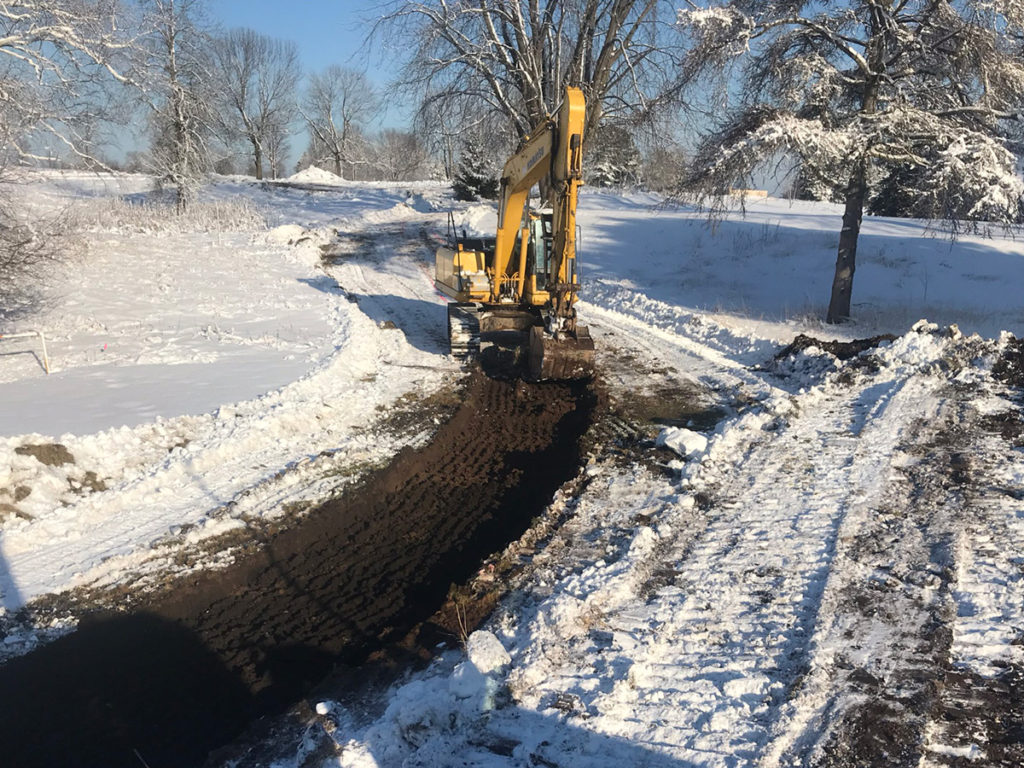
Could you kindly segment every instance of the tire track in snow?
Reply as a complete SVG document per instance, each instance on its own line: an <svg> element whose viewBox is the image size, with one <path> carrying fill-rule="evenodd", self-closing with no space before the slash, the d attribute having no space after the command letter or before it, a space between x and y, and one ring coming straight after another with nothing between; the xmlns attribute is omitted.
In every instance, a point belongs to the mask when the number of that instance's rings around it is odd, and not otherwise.
<svg viewBox="0 0 1024 768"><path fill-rule="evenodd" d="M809 672L776 729L775 738L760 764L805 766L889 765L922 768L970 764L1021 765L1024 679L1020 644L1024 633L1024 583L1020 555L1024 532L1019 512L1024 461L986 436L975 404L985 397L984 374L963 368L978 350L974 342L950 347L940 389L919 393L920 420L896 455L894 480L881 504L865 507L846 519L813 642Z"/></svg>
<svg viewBox="0 0 1024 768"><path fill-rule="evenodd" d="M942 378L918 377L910 382L899 404L910 415L908 431L892 449L886 492L856 506L840 527L836 552L809 649L809 668L794 697L787 703L760 765L914 765L918 761L926 718L948 643L948 586L956 521L963 499L949 475L955 472L947 432L958 411Z"/></svg>
<svg viewBox="0 0 1024 768"><path fill-rule="evenodd" d="M368 232L364 239L367 244L367 253L359 255L344 255L337 257L326 268L327 273L336 280L340 288L358 305L359 309L382 329L399 330L409 344L424 352L439 356L448 354L446 298L437 294L432 281L423 268L424 245L421 237L409 235L405 223ZM389 348L384 362L402 365L399 354Z"/></svg>
<svg viewBox="0 0 1024 768"><path fill-rule="evenodd" d="M1010 665L1024 666L1024 457L1020 449L1008 450L1006 443L975 428L982 435L971 456L968 496L971 515L965 516L964 526L957 542L957 584L955 598L958 610L952 649L955 658L978 674L994 676Z"/></svg>
<svg viewBox="0 0 1024 768"><path fill-rule="evenodd" d="M702 516L694 516L695 496L684 496L637 535L622 563L599 564L566 582L566 592L577 595L544 609L532 630L536 640L553 633L567 642L531 659L516 685L526 705L537 706L569 691L591 728L610 734L624 734L694 765L754 764L776 731L785 703L812 664L812 639L833 565L841 528L849 515L881 503L888 491L894 455L921 412L920 400L937 386L934 380L904 371L858 381L852 388L833 383L796 398L797 410L781 421L762 411L742 417L714 440L701 467L692 473L692 489L711 494L716 503ZM600 659L587 673L574 668L586 656ZM585 583L598 577L604 582L595 590Z"/></svg>
<svg viewBox="0 0 1024 768"><path fill-rule="evenodd" d="M892 454L913 415L892 404L917 398L906 393L906 379L865 386L853 399L843 392L795 419L773 438L753 445L740 466L730 471L718 494L721 510L685 560L679 563L675 589L666 590L654 604L663 603L665 622L657 631L650 669L655 688L672 688L676 706L689 707L696 736L678 732L675 739L693 753L683 755L696 761L702 753L753 759L761 752L781 712L780 708L810 666L811 641L835 558L839 532L847 517L860 508L878 503L887 491ZM879 411L877 418L863 420L865 412Z"/></svg>
<svg viewBox="0 0 1024 768"><path fill-rule="evenodd" d="M640 318L620 307L612 309L581 302L585 315L584 321L599 330L611 329L612 333L621 336L624 341L614 345L630 349L643 348L655 359L672 359L677 366L681 357L686 361L685 369L688 375L714 390L747 388L757 399L781 393L762 377L749 370L748 365L761 364L778 350L774 344L769 348L758 348L758 353L745 362L734 360L688 331L686 325L677 325L670 328L652 324L648 318ZM663 312L672 309L665 305L660 308Z"/></svg>
<svg viewBox="0 0 1024 768"><path fill-rule="evenodd" d="M953 545L956 560L950 591L950 644L931 717L925 729L920 768L937 768L968 763L1010 767L1024 764L1024 556L1024 457L1019 448L989 432L998 431L977 406L978 392L973 390L961 394L962 420L972 441L964 446L965 504ZM992 403L1003 418L1021 424L1020 408L1000 399Z"/></svg>

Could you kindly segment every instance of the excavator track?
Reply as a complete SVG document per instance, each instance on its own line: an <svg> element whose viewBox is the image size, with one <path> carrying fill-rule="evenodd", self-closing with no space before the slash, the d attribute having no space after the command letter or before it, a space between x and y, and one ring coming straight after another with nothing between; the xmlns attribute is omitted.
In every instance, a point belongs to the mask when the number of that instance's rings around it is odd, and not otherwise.
<svg viewBox="0 0 1024 768"><path fill-rule="evenodd" d="M477 304L451 303L448 306L448 325L450 350L453 357L463 359L480 354L480 308Z"/></svg>

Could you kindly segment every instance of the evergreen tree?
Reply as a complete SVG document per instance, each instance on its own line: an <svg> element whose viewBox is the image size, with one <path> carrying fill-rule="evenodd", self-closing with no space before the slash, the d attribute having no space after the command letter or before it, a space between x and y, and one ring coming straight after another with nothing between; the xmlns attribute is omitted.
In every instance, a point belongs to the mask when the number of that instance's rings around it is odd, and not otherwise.
<svg viewBox="0 0 1024 768"><path fill-rule="evenodd" d="M494 199L498 196L499 180L493 164L485 157L480 137L473 133L466 141L459 161L453 183L456 200L471 201L482 198Z"/></svg>
<svg viewBox="0 0 1024 768"><path fill-rule="evenodd" d="M923 178L922 168L907 164L902 164L892 169L880 183L867 208L871 214L892 217L928 218L918 190Z"/></svg>
<svg viewBox="0 0 1024 768"><path fill-rule="evenodd" d="M869 203L868 210L875 215L974 222L985 221L1020 221L1018 198L1006 195L1002 190L1001 178L1004 173L1002 153L996 154L960 140L943 149L922 153L926 162L901 164L892 168L877 186L877 191Z"/></svg>
<svg viewBox="0 0 1024 768"><path fill-rule="evenodd" d="M599 128L591 145L584 168L587 184L596 187L619 187L640 182L641 157L629 129L616 125L607 125Z"/></svg>
<svg viewBox="0 0 1024 768"><path fill-rule="evenodd" d="M837 203L843 202L844 187L837 180L841 175L837 173L831 176L822 174L819 170L804 163L800 163L786 195L793 199L809 201L823 201Z"/></svg>

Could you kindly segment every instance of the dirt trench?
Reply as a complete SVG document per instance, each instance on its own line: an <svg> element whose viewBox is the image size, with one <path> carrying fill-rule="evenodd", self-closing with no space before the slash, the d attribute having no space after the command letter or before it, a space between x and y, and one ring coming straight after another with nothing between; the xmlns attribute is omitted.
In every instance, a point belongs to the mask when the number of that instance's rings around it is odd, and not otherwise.
<svg viewBox="0 0 1024 768"><path fill-rule="evenodd" d="M229 568L193 577L129 613L95 615L84 620L77 631L0 668L0 742L6 766L183 767L201 765L211 751L231 741L254 719L283 711L338 665L354 665L404 637L439 608L453 583L465 582L486 556L521 534L550 501L555 490L577 473L581 460L581 439L593 419L598 399L591 387L581 384L507 382L474 375L460 407L427 448L402 453L357 488L315 510L294 527L278 533Z"/></svg>

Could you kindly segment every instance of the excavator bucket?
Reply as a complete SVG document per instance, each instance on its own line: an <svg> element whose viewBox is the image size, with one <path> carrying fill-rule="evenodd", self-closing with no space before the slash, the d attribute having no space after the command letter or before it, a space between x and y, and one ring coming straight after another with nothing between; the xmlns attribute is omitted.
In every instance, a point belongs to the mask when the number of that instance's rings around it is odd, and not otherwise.
<svg viewBox="0 0 1024 768"><path fill-rule="evenodd" d="M586 326L578 326L574 336L568 335L558 338L546 333L542 327L536 326L530 329L528 363L527 369L529 378L536 381L545 380L567 380L586 379L592 377L594 372L594 344Z"/></svg>

